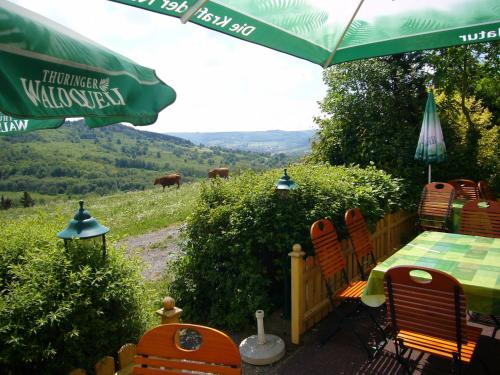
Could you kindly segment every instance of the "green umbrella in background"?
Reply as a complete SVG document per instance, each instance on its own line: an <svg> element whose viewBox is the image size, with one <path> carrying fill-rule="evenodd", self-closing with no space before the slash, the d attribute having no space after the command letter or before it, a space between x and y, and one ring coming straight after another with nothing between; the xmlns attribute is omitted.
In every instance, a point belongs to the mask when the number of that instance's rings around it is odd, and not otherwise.
<svg viewBox="0 0 500 375"><path fill-rule="evenodd" d="M440 122L432 92L429 92L426 105L419 138L415 155L415 159L423 161L428 164L428 183L431 183L431 163L435 163L443 161L446 159L447 155Z"/></svg>
<svg viewBox="0 0 500 375"><path fill-rule="evenodd" d="M327 67L341 62L418 50L439 48L457 45L500 40L500 1L496 0L305 0L298 1L256 0L112 0L116 2L179 18L184 23L188 21L249 42L265 46Z"/></svg>
<svg viewBox="0 0 500 375"><path fill-rule="evenodd" d="M4 0L0 0L0 105L1 127L0 135L9 135L32 130L52 128L62 125L66 117L83 117L88 127L99 127L125 121L134 125L148 125L155 122L160 111L175 101L176 95L174 90L159 79L153 70L142 66L44 17Z"/></svg>

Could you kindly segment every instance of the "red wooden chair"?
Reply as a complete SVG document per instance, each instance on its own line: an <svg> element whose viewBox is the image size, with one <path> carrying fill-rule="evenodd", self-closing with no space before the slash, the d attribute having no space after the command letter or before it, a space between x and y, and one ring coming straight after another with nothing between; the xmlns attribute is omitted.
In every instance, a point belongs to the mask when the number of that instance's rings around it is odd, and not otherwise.
<svg viewBox="0 0 500 375"><path fill-rule="evenodd" d="M370 231L369 231L363 216L359 208L354 208L346 211L344 217L349 236L355 255L361 279L365 281L371 270L376 264L376 260L374 252L374 247Z"/></svg>
<svg viewBox="0 0 500 375"><path fill-rule="evenodd" d="M353 311L355 315L360 312L363 305L361 301L361 296L367 283L364 280L352 282L349 281L345 267L345 261L335 228L331 222L327 219L323 219L317 221L312 224L310 231L315 253L316 260L320 268L332 309L337 318L338 327L345 322L350 322L347 315L341 312L337 306L335 300L352 303L354 307ZM371 359L377 351L381 349L382 345L378 347L369 347L366 342L357 331L354 327L351 327L353 332L356 336ZM384 347L386 342L385 333L372 316L370 315L377 326L382 332L384 340ZM336 329L321 341L324 343L335 333Z"/></svg>
<svg viewBox="0 0 500 375"><path fill-rule="evenodd" d="M464 234L488 237L500 238L500 202L494 201L485 201L476 200L465 203L463 207L461 213L459 233Z"/></svg>
<svg viewBox="0 0 500 375"><path fill-rule="evenodd" d="M455 189L455 193L458 198L469 200L475 200L479 199L479 190L477 185L475 181L466 179L454 179L447 182L452 185Z"/></svg>
<svg viewBox="0 0 500 375"><path fill-rule="evenodd" d="M478 182L478 186L479 192L481 199L490 200L491 200L495 201L496 199L491 189L491 188L487 182L483 180L482 180Z"/></svg>
<svg viewBox="0 0 500 375"><path fill-rule="evenodd" d="M171 323L158 326L146 332L141 338L136 348L136 355L134 360L139 366L133 368L133 374L182 374L186 373L207 374L217 374L232 375L241 374L241 358L238 348L229 336L222 332L212 328L193 324ZM183 347L183 342L190 342L189 347ZM182 340L181 336L186 337Z"/></svg>
<svg viewBox="0 0 500 375"><path fill-rule="evenodd" d="M391 320L395 336L396 356L410 374L408 362L403 358L407 349L414 349L432 354L437 356L452 359L460 372L462 363L469 364L481 332L480 328L466 325L466 300L461 286L457 280L450 275L440 271L422 267L410 266L400 266L389 269L385 274L385 291L388 316ZM425 271L430 279L414 277L412 271Z"/></svg>
<svg viewBox="0 0 500 375"><path fill-rule="evenodd" d="M423 189L418 209L418 217L417 224L421 230L448 231L449 229L448 225L452 207L452 203L455 197L455 190L452 185L441 182L432 182L432 183L425 185Z"/></svg>

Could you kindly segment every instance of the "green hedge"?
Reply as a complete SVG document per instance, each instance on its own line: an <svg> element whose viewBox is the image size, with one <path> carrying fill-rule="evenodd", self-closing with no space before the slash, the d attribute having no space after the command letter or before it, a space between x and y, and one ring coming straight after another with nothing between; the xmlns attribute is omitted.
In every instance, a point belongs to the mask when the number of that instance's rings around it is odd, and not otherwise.
<svg viewBox="0 0 500 375"><path fill-rule="evenodd" d="M343 215L346 209L359 206L370 225L374 225L385 213L403 208L403 193L400 181L383 172L372 167L364 169L357 167L333 167L325 165L296 165L289 168L289 175L299 185L299 189L291 191L287 198L275 193L274 185L282 174L282 170L274 170L259 174L248 172L227 181L218 179L205 182L201 187L201 193L192 215L188 219L184 246L185 256L178 260L171 268L176 274L170 290L184 310L186 320L200 322L231 328L241 327L254 320L254 311L261 308L269 312L283 303L284 275L289 264L288 254L294 243L301 243L307 252L312 252L309 236L310 225L317 219L328 217L333 221L340 233L344 235Z"/></svg>
<svg viewBox="0 0 500 375"><path fill-rule="evenodd" d="M145 286L135 263L125 258L122 253L108 248L108 258L103 260L100 244L89 241L72 241L72 245L67 252L55 235L60 228L57 222L40 213L40 215L5 223L1 230L0 243L0 340L0 373L22 374L26 373L49 374L67 373L71 368L82 367L92 371L94 363L103 356L115 354L121 345L127 342L135 342L145 330L148 318L145 312Z"/></svg>

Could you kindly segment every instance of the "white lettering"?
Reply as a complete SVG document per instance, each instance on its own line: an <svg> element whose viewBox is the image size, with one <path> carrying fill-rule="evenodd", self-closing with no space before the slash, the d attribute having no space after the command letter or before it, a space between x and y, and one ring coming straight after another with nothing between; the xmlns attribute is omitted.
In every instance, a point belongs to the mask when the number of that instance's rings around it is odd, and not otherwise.
<svg viewBox="0 0 500 375"><path fill-rule="evenodd" d="M224 20L222 21L212 23L217 26L219 26L223 28L223 27L227 26L232 19L233 18L229 18L226 16L224 16Z"/></svg>
<svg viewBox="0 0 500 375"><path fill-rule="evenodd" d="M39 80L35 80L36 90L34 89L33 85L33 81L30 80L28 83L28 87L26 87L26 79L24 78L20 78L22 85L26 95L36 107L40 101L40 98L38 93L39 91L39 87L41 82Z"/></svg>
<svg viewBox="0 0 500 375"><path fill-rule="evenodd" d="M110 106L110 104L106 102L103 98L103 94L100 92L94 91L92 93L95 98L99 109L102 109Z"/></svg>
<svg viewBox="0 0 500 375"><path fill-rule="evenodd" d="M54 95L54 87L50 86L48 87L49 91L50 97L52 101L52 103L54 103L55 108L63 108L63 105L57 105Z"/></svg>
<svg viewBox="0 0 500 375"><path fill-rule="evenodd" d="M41 94L42 102L45 108L54 108L53 104L50 101L49 97L46 92L44 86L41 86Z"/></svg>
<svg viewBox="0 0 500 375"><path fill-rule="evenodd" d="M65 108L69 108L72 106L72 102L70 97L67 91L63 88L58 88L58 93L59 99L63 106L67 107Z"/></svg>
<svg viewBox="0 0 500 375"><path fill-rule="evenodd" d="M183 2L176 10L177 13L183 13L190 7L187 5L187 1L183 1Z"/></svg>

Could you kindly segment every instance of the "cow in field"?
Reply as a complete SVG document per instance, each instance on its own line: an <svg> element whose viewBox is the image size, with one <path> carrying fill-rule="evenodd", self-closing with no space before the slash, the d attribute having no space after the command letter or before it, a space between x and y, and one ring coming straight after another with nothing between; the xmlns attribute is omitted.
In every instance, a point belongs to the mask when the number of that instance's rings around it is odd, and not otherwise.
<svg viewBox="0 0 500 375"><path fill-rule="evenodd" d="M181 175L179 174L170 174L165 176L161 177L155 179L154 184L155 185L161 185L163 188L163 192L165 187L165 186L169 186L177 184L177 188L179 188L181 179Z"/></svg>
<svg viewBox="0 0 500 375"><path fill-rule="evenodd" d="M210 169L208 173L208 178L214 178L218 176L221 178L228 178L229 174L229 169L227 168L213 168L215 169Z"/></svg>

